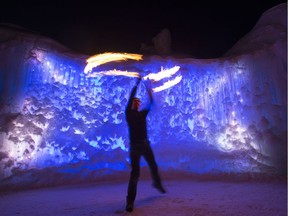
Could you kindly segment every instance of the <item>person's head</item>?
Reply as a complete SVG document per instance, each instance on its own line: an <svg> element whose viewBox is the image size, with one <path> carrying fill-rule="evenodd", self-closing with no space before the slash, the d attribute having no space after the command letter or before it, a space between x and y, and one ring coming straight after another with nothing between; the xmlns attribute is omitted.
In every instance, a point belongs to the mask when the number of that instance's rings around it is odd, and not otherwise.
<svg viewBox="0 0 288 216"><path fill-rule="evenodd" d="M140 99L135 97L134 99L133 97L132 105L132 109L135 110L139 110L140 104Z"/></svg>

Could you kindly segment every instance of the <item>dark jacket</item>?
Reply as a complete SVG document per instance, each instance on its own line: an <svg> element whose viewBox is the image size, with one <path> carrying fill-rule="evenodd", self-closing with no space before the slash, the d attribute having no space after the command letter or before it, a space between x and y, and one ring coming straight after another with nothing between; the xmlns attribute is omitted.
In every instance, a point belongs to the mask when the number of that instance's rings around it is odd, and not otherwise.
<svg viewBox="0 0 288 216"><path fill-rule="evenodd" d="M128 124L129 130L130 139L130 143L136 143L141 142L148 141L147 131L147 127L146 118L150 110L153 100L151 92L149 90L148 92L150 100L150 103L148 107L140 111L134 110L132 108L132 102L137 90L138 85L136 85L132 90L125 112L126 116L126 120Z"/></svg>

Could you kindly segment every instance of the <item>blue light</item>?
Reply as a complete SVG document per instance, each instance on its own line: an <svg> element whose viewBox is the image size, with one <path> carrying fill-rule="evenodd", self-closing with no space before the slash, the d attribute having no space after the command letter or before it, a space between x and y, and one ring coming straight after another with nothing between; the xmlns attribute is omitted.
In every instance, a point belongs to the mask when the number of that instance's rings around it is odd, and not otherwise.
<svg viewBox="0 0 288 216"><path fill-rule="evenodd" d="M266 82L255 82L254 72L259 69L249 61L239 58L240 66L232 61L224 61L186 60L151 58L144 62L128 63L129 67L136 68L142 76L177 65L181 68L178 72L182 77L179 83L172 87L162 91L154 93L155 105L148 117L149 137L162 169L172 169L199 174L212 173L276 172L284 160L279 160L277 155L285 144L286 120L285 104L278 105L281 92L275 90L276 84L268 79L264 74L260 75ZM135 78L114 76L100 76L89 78L83 73L85 62L54 54L36 51L38 61L28 65L32 72L29 83L25 83L23 89L21 109L19 116L12 121L7 134L1 133L3 144L0 148L0 152L8 153L0 162L3 171L0 175L4 178L11 176L15 168L28 171L34 168L41 169L54 166L59 167L65 172L74 172L70 165L76 166L75 172L89 167L94 170L108 169L112 171L129 171L129 164L127 160L129 144L127 127L124 112L129 94L135 82ZM147 98L145 87L142 83L137 94L145 102ZM256 84L261 86L259 93L254 94ZM261 65L266 63L259 61L253 64ZM127 63L123 64L119 63L119 67L126 67ZM154 83L152 87L156 87L159 83ZM266 118L265 125L262 118ZM270 88L264 89L267 84ZM272 145L278 146L272 149Z"/></svg>

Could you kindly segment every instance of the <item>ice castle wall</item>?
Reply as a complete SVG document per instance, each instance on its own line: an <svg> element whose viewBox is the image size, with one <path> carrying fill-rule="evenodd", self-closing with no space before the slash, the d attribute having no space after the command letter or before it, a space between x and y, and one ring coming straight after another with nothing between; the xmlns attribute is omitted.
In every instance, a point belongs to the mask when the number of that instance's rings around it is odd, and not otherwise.
<svg viewBox="0 0 288 216"><path fill-rule="evenodd" d="M161 170L167 171L174 170L197 174L222 174L261 173L270 175L287 173L287 69L286 40L280 40L262 49L216 59L178 59L173 57L145 56L142 62L117 62L111 66L118 69L136 71L144 76L152 72L157 72L164 68L180 66L178 74L182 76L181 82L172 87L154 94L155 104L148 117L149 137ZM51 178L50 183L57 181L55 176L70 174L70 178L86 180L96 179L101 176L129 170L128 150L129 144L124 112L129 94L135 82L135 78L119 76L99 76L89 79L83 71L88 57L71 53L48 40L41 40L35 36L10 38L12 33L7 30L3 31L10 40L1 43L0 82L1 104L0 157L0 178L5 184L13 182L34 181L30 174L27 179L18 177L28 173L49 171ZM147 95L142 83L137 94L146 105ZM151 87L157 87L163 83L157 82ZM147 166L144 161L141 166Z"/></svg>

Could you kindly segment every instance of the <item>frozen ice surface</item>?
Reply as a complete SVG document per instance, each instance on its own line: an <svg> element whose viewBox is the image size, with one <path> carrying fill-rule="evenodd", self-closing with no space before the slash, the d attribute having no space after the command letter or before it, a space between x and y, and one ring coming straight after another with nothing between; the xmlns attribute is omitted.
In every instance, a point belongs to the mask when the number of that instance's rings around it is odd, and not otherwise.
<svg viewBox="0 0 288 216"><path fill-rule="evenodd" d="M176 171L195 175L238 176L242 174L246 176L274 176L287 174L287 11L286 4L281 4L264 13L252 30L222 57L215 59L207 59L179 58L171 56L144 56L142 61L117 62L99 66L99 70L114 69L136 71L144 76L149 73L176 66L181 66L178 75L183 76L180 83L168 89L154 93L155 105L148 116L149 136L159 165L163 172ZM88 182L109 177L114 177L129 172L128 149L128 132L124 112L129 94L135 82L135 78L119 76L100 76L89 78L83 73L88 56L75 53L52 40L16 27L2 25L0 31L0 81L1 103L0 154L0 187L33 187L71 183ZM147 97L144 86L141 82L138 94L145 106ZM152 87L158 87L163 82L155 82Z"/></svg>

